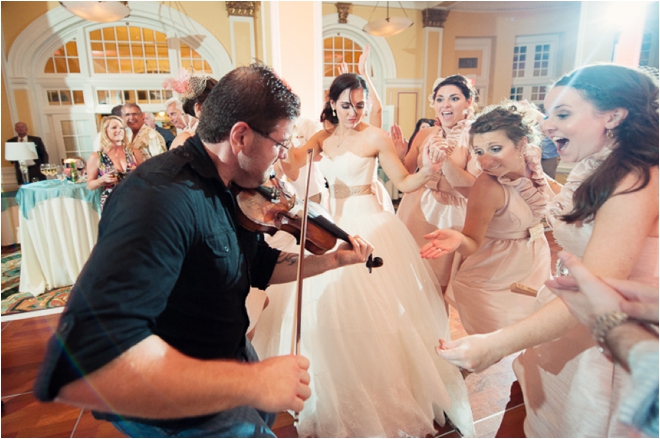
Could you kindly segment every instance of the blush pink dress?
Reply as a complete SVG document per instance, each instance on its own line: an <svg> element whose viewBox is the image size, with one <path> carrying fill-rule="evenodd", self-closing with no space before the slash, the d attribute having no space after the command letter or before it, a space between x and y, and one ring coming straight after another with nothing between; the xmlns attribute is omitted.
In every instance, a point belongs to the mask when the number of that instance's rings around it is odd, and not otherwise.
<svg viewBox="0 0 660 439"><path fill-rule="evenodd" d="M505 177L498 178L506 196L504 206L495 213L488 227L482 244L475 254L457 261L459 268L449 284L448 293L453 296L463 325L468 334L491 332L519 321L534 311L535 297L512 292L510 288L511 284L517 282L537 290L551 277L551 257L548 243L543 232L542 220L551 193L540 164L540 152L535 148L528 153L527 165L532 174L531 178L519 178L515 180Z"/></svg>
<svg viewBox="0 0 660 439"><path fill-rule="evenodd" d="M438 229L452 229L461 231L463 227L466 213L467 199L452 187L442 171L423 187L402 197L396 214L405 224L420 248L428 242L424 236ZM460 154L459 166L476 176L480 173L476 160L471 159L469 151L469 131L471 124L467 123L456 147ZM451 253L429 261L441 287L448 285L455 253ZM421 167L423 148L421 146L417 164ZM431 133L425 142L430 142L435 133ZM436 132L442 128L433 128Z"/></svg>
<svg viewBox="0 0 660 439"><path fill-rule="evenodd" d="M528 349L514 361L513 367L524 394L526 413L524 428L527 437L635 437L639 434L618 421L618 407L621 395L625 395L630 383L630 375L618 365L615 365L599 352L588 328L580 325L559 339ZM578 163L568 177L566 185L550 204L547 215L548 224L552 226L555 239L566 250L582 258L593 230L594 221L585 221L580 224L567 224L558 217L571 211L574 191L605 159L611 151L606 149ZM658 237L648 237L629 278L658 286ZM541 288L537 298L537 308L556 297L546 288Z"/></svg>

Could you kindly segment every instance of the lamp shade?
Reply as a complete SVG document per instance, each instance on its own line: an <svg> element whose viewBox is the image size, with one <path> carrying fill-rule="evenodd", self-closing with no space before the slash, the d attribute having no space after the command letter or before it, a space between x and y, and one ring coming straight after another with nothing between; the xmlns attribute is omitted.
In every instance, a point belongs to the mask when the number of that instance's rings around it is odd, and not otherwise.
<svg viewBox="0 0 660 439"><path fill-rule="evenodd" d="M36 146L34 142L5 142L5 159L9 161L21 161L34 160L38 159L38 155L36 150Z"/></svg>
<svg viewBox="0 0 660 439"><path fill-rule="evenodd" d="M128 6L126 1L60 1L59 3L72 14L89 21L98 22L112 22L120 20L130 15L131 10Z"/></svg>
<svg viewBox="0 0 660 439"><path fill-rule="evenodd" d="M407 17L401 17L395 16L368 22L363 28L363 31L373 36L386 37L392 36L402 32L414 24L413 20Z"/></svg>

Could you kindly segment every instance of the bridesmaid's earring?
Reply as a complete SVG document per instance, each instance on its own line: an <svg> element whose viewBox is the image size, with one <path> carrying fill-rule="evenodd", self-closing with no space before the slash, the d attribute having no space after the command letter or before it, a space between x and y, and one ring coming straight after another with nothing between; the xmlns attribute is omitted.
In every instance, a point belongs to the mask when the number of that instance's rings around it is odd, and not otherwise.
<svg viewBox="0 0 660 439"><path fill-rule="evenodd" d="M609 129L607 129L606 132L606 136L611 139L615 138L614 137L614 133L613 130Z"/></svg>
<svg viewBox="0 0 660 439"><path fill-rule="evenodd" d="M337 116L336 111L333 107L333 113L332 111L333 117L336 117Z"/></svg>

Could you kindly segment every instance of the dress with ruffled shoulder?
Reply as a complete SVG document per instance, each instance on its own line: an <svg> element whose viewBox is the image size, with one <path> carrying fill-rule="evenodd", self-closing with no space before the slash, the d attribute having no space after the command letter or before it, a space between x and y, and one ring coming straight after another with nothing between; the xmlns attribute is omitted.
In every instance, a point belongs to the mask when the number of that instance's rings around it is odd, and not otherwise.
<svg viewBox="0 0 660 439"><path fill-rule="evenodd" d="M434 351L438 338L451 337L443 300L437 293L437 284L428 264L421 258L418 246L404 225L394 214L383 209L374 193L372 184L376 178L377 158L361 157L349 152L332 159L324 156L320 162L322 171L330 186L330 209L336 224L350 235L359 235L374 245L374 255L384 258L384 266L370 273L363 264L347 266L305 279L303 287L301 354L309 359L312 395L305 403L298 428L299 437L422 437L434 433L433 420L444 426L446 414L465 436L475 436L475 431L466 386L459 370L439 357ZM261 358L290 353L293 315L293 306L272 298L256 326L253 344Z"/></svg>
<svg viewBox="0 0 660 439"><path fill-rule="evenodd" d="M600 353L588 329L581 324L559 339L528 349L514 361L513 368L523 391L526 409L524 428L527 437L637 437L639 433L618 421L618 408L621 396L626 394L630 384L630 376L619 364L615 365ZM559 245L582 259L593 230L594 224L592 219L572 224L565 223L560 217L573 209L573 193L602 163L610 153L610 149L605 149L576 164L560 193L549 204L546 218ZM658 286L658 237L647 237L641 252L629 278ZM538 294L536 307L539 308L556 297L546 288L542 288Z"/></svg>
<svg viewBox="0 0 660 439"><path fill-rule="evenodd" d="M527 156L527 166L532 174L531 178L524 177L513 180L507 177L499 177L498 180L504 190L505 200L504 206L496 211L488 227L482 243L476 253L460 260L459 267L450 284L448 294L453 294L462 323L468 334L491 332L519 321L534 311L535 297L512 292L510 288L511 284L517 282L537 290L551 277L551 257L548 243L543 232L542 219L551 193L540 166L540 152L532 148Z"/></svg>
<svg viewBox="0 0 660 439"><path fill-rule="evenodd" d="M415 191L407 193L403 196L397 209L397 216L404 222L420 248L428 242L423 236L439 229L452 229L462 231L466 214L467 199L453 188L441 169L426 185ZM469 149L469 130L472 123L467 123L455 148L454 158L460 156L457 164L476 176L480 173L476 160L471 157ZM454 252L429 261L441 287L448 285L452 269L452 265L455 253ZM419 148L418 164L421 166L424 147L441 128L434 127L435 132L428 136L423 147Z"/></svg>

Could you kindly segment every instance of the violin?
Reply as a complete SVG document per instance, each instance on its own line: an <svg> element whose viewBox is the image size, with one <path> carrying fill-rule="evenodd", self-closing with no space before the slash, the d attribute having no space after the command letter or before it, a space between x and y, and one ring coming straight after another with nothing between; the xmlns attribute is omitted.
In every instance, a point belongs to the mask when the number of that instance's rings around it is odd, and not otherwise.
<svg viewBox="0 0 660 439"><path fill-rule="evenodd" d="M273 176L266 185L262 185L254 189L246 189L233 184L232 188L238 207L237 215L240 224L248 230L274 235L279 229L294 236L299 246L303 219L302 212L297 211L301 206L295 195L286 190L283 184ZM314 255L321 255L334 248L338 238L349 243L348 234L336 225L322 206L308 200L307 223L304 248ZM370 256L366 266L370 269L383 266L382 258Z"/></svg>

